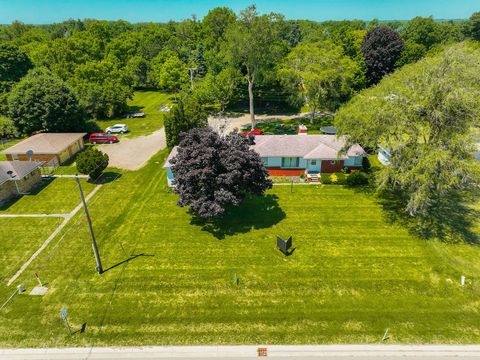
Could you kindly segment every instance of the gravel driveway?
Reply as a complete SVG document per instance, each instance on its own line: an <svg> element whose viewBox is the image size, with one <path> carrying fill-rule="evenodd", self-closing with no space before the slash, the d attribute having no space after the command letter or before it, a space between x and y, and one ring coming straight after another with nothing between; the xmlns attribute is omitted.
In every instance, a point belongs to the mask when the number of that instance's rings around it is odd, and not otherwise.
<svg viewBox="0 0 480 360"><path fill-rule="evenodd" d="M122 138L117 144L106 144L98 146L100 150L109 155L109 166L129 170L137 170L144 166L151 157L158 152L166 147L166 141L164 128L162 128L149 135L137 137L132 139Z"/></svg>

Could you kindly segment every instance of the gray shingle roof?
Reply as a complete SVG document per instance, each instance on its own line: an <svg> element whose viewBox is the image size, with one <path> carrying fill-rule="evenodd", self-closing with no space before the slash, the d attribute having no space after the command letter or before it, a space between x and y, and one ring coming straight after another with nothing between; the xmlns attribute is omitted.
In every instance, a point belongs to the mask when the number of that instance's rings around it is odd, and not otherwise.
<svg viewBox="0 0 480 360"><path fill-rule="evenodd" d="M357 144L353 145L347 152L347 156L338 154L345 145L345 138L338 138L334 135L261 135L255 137L255 144L251 148L257 152L262 157L302 157L306 159L315 159L332 160L345 159L349 156L365 156L366 154L363 148ZM174 147L168 157L163 168L171 167L170 161L178 152L177 147Z"/></svg>
<svg viewBox="0 0 480 360"><path fill-rule="evenodd" d="M307 159L323 159L327 160L346 159L346 155L339 155L339 153L345 145L345 138L338 138L334 135L263 135L254 137L256 143L252 148L262 157L303 157ZM365 151L358 145L354 145L347 152L347 156L365 156Z"/></svg>
<svg viewBox="0 0 480 360"><path fill-rule="evenodd" d="M17 180L21 179L35 170L41 165L41 162L31 161L0 161L0 185L4 183L9 180ZM12 175L8 174L9 171L12 171Z"/></svg>
<svg viewBox="0 0 480 360"><path fill-rule="evenodd" d="M4 154L25 154L28 150L33 150L34 154L59 154L71 145L87 134L85 133L41 133L32 136L9 148L1 152Z"/></svg>

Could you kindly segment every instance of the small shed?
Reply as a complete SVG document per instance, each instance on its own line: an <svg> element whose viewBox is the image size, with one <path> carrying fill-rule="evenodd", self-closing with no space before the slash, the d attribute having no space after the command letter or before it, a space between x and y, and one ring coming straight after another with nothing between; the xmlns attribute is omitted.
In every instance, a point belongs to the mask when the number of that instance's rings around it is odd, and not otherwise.
<svg viewBox="0 0 480 360"><path fill-rule="evenodd" d="M8 161L13 161L17 160L24 161L40 161L46 166L58 166L65 162L84 148L84 137L87 133L41 133L32 136L1 152L6 155Z"/></svg>

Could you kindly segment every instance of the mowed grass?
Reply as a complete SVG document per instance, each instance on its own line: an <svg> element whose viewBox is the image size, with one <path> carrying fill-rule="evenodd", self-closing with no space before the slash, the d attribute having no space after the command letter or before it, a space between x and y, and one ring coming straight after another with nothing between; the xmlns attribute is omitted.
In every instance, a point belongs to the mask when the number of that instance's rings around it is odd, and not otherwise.
<svg viewBox="0 0 480 360"><path fill-rule="evenodd" d="M29 194L18 197L0 207L0 214L63 214L70 213L81 201L78 188L74 178L54 178L52 179L43 179L39 186L33 189ZM94 189L95 185L82 178L81 182L85 197Z"/></svg>
<svg viewBox="0 0 480 360"><path fill-rule="evenodd" d="M172 105L174 101L174 95L157 91L136 91L132 100L128 102L130 112L143 112L147 115L143 118L130 119L120 118L109 120L98 120L97 123L103 131L109 126L120 123L123 124L127 124L129 128L129 133L122 135L130 138L139 136L148 135L157 130L163 127L163 117L165 113L160 111L160 108L165 105Z"/></svg>
<svg viewBox="0 0 480 360"><path fill-rule="evenodd" d="M104 185L92 199L90 210L106 273L96 274L87 225L83 214L79 213L16 283L23 282L29 289L36 284L31 272L38 271L49 284L50 291L43 298L21 295L0 314L0 346L72 346L190 344L265 344L380 343L385 329L389 328L390 338L385 343L478 343L480 339L480 269L478 265L480 248L469 245L452 245L418 239L396 224L388 224L381 208L370 194L337 186L294 186L276 186L263 198L251 198L232 214L222 227L208 227L194 221L186 211L176 205L177 196L166 189L165 173L161 166L166 153L162 152L139 172L128 172L116 181ZM294 254L284 258L275 247L275 235L293 236ZM86 332L69 337L58 313L63 305L67 306L74 331L86 322ZM13 288L0 287L0 296L5 299ZM461 274L467 275L467 286L461 287L459 283ZM232 282L235 272L240 279L238 287Z"/></svg>
<svg viewBox="0 0 480 360"><path fill-rule="evenodd" d="M12 276L16 273L23 263L27 261L36 250L49 236L64 219L58 218L0 218L0 282L3 284Z"/></svg>

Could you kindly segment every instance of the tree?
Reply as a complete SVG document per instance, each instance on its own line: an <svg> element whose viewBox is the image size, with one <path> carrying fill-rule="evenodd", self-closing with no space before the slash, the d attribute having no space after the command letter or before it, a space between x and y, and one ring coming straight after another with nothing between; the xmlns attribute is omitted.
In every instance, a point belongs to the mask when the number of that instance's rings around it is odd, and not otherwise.
<svg viewBox="0 0 480 360"><path fill-rule="evenodd" d="M404 32L404 36L406 40L414 43L423 45L428 51L432 46L441 42L440 24L435 21L432 17L416 17L409 21L406 26Z"/></svg>
<svg viewBox="0 0 480 360"><path fill-rule="evenodd" d="M26 55L16 47L9 44L4 43L0 45L0 92L5 92L10 90L14 83L19 81L24 76L27 74L28 70L32 68L32 63Z"/></svg>
<svg viewBox="0 0 480 360"><path fill-rule="evenodd" d="M387 74L391 73L394 69L395 62L397 61L400 56L403 49L404 43L399 34L395 31L387 27L381 26L369 31L365 37L362 46L362 51L365 59L366 67L366 73L368 81L372 84L376 84Z"/></svg>
<svg viewBox="0 0 480 360"><path fill-rule="evenodd" d="M377 175L379 189L389 189L397 192L405 199L404 208L410 215L425 219L440 211L439 207L454 194L465 194L477 190L480 177L479 163L471 155L474 149L470 135L471 127L479 124L480 112L480 65L478 61L480 50L465 44L461 44L449 48L434 56L428 57L416 63L404 67L374 87L361 93L338 112L335 121L340 133L349 135L349 141L373 148L379 144L388 147L391 154L391 165L383 167Z"/></svg>
<svg viewBox="0 0 480 360"><path fill-rule="evenodd" d="M90 179L95 180L100 177L100 176L107 167L109 162L109 158L108 155L95 148L90 148L85 151L78 154L76 160L76 164L78 172L82 174L88 175Z"/></svg>
<svg viewBox="0 0 480 360"><path fill-rule="evenodd" d="M148 73L150 69L150 65L149 62L140 56L134 56L128 60L125 69L127 76L131 79L130 81L135 88L144 88L148 86Z"/></svg>
<svg viewBox="0 0 480 360"><path fill-rule="evenodd" d="M177 92L183 88L189 81L188 69L184 62L179 59L178 55L172 52L167 57L163 62L159 63L154 67L153 72L154 72L153 76L157 83L158 87L171 92Z"/></svg>
<svg viewBox="0 0 480 360"><path fill-rule="evenodd" d="M189 211L204 219L213 219L222 215L231 206L238 206L248 194L260 196L268 189L272 187L272 183L268 178L268 172L257 153L249 149L248 140L235 132L223 137L209 128L197 128L188 132L181 142L178 148L178 153L171 161L173 165L172 170L175 175L175 191L179 196L178 206L189 206Z"/></svg>
<svg viewBox="0 0 480 360"><path fill-rule="evenodd" d="M394 67L401 67L408 64L416 62L423 58L427 54L427 50L424 45L413 42L409 40L405 42L405 45L400 57L397 61Z"/></svg>
<svg viewBox="0 0 480 360"><path fill-rule="evenodd" d="M115 63L108 60L92 61L76 67L74 75L68 81L77 96L82 107L92 118L110 118L124 113L127 109L127 101L133 96L133 91L130 82L133 81L128 75L118 69Z"/></svg>
<svg viewBox="0 0 480 360"><path fill-rule="evenodd" d="M29 135L37 131L60 132L78 131L83 129L84 123L82 112L76 97L67 85L60 79L44 69L35 69L28 73L12 90L8 98L8 115L20 133L24 135Z"/></svg>
<svg viewBox="0 0 480 360"><path fill-rule="evenodd" d="M309 105L311 112L311 118L312 124L317 110L324 111L335 111L339 105L350 97L353 91L353 85L356 75L360 70L355 62L348 57L344 55L341 47L337 46L330 41L324 41L322 42L301 44L294 48L287 57L279 73L281 80L286 87L292 86L296 87L303 97L305 103Z"/></svg>
<svg viewBox="0 0 480 360"><path fill-rule="evenodd" d="M164 118L164 123L167 145L170 149L179 144L181 134L190 130L191 129L199 127L205 127L207 124L207 115L198 101L194 96L184 95L179 98L178 102Z"/></svg>
<svg viewBox="0 0 480 360"><path fill-rule="evenodd" d="M207 73L207 68L203 52L203 46L200 44L197 49L197 52L195 56L195 63L197 68L196 72L202 77Z"/></svg>
<svg viewBox="0 0 480 360"><path fill-rule="evenodd" d="M233 24L227 29L225 49L227 60L234 66L242 69L248 82L249 108L250 116L253 129L255 126L254 101L254 86L258 77L262 72L273 68L282 53L283 47L279 36L280 24L282 19L278 14L259 15L255 6L251 6L241 12L239 20Z"/></svg>
<svg viewBox="0 0 480 360"><path fill-rule="evenodd" d="M203 28L203 36L204 42L207 49L213 49L217 51L220 50L220 44L224 39L225 34L226 30L231 24L235 22L236 16L234 12L230 9L226 7L216 7L208 12L208 14L204 18L202 22Z"/></svg>
<svg viewBox="0 0 480 360"><path fill-rule="evenodd" d="M469 19L468 23L467 24L467 35L473 39L479 41L480 41L480 12L476 12L472 14L472 15Z"/></svg>

